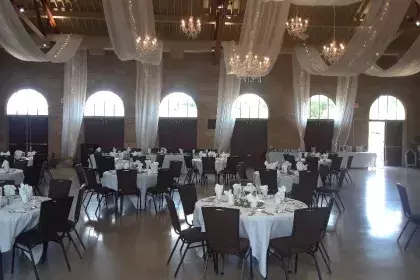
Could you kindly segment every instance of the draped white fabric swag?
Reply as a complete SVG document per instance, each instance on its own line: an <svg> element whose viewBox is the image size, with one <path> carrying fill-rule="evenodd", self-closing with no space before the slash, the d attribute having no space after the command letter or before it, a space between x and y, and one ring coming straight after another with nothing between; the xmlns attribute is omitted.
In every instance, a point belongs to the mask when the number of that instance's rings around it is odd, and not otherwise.
<svg viewBox="0 0 420 280"><path fill-rule="evenodd" d="M214 148L218 150L219 153L228 151L230 146L230 141L232 136L236 118L232 113L232 108L235 101L239 96L240 90L241 80L234 75L227 74L225 64L222 57L220 61L219 80L218 94L217 111L215 135L214 144ZM232 42L223 42L223 56L231 57Z"/></svg>
<svg viewBox="0 0 420 280"><path fill-rule="evenodd" d="M304 70L300 65L296 57L295 52L292 56L293 83L294 99L295 115L295 119L300 140L300 148L304 150L305 146L304 139L307 122L309 115L310 89L310 85L311 75Z"/></svg>
<svg viewBox="0 0 420 280"><path fill-rule="evenodd" d="M319 50L314 47L305 45L296 47L296 51L297 57L302 67L311 74L335 76L354 76L362 73L372 67L384 52L388 46L395 38L395 36L412 0L377 0L370 2L370 7L366 18L361 25L356 31L349 43L346 45L346 49L342 57L335 63L329 66L324 61Z"/></svg>
<svg viewBox="0 0 420 280"><path fill-rule="evenodd" d="M60 63L68 61L72 57L74 56L79 47L82 40L81 36L72 34L62 35L48 53L43 53L34 42L24 27L11 2L11 1L4 0L0 2L0 43L6 51L19 60L37 62L53 62Z"/></svg>
<svg viewBox="0 0 420 280"><path fill-rule="evenodd" d="M295 5L310 6L336 6L347 5L363 1L361 0L290 0L290 4L291 3ZM262 1L269 2L284 2L289 0L264 0Z"/></svg>
<svg viewBox="0 0 420 280"><path fill-rule="evenodd" d="M158 66L137 62L136 96L135 106L136 110L136 141L137 147L141 147L144 149L153 148L155 144L157 136L159 115L159 109L161 93L162 79L162 63Z"/></svg>
<svg viewBox="0 0 420 280"><path fill-rule="evenodd" d="M110 38L114 51L121 61L135 60L156 65L160 64L162 57L162 42L159 42L159 47L155 52L147 56L143 56L136 48L137 43L136 41L139 36L142 38L147 35L152 37L156 37L155 26L155 21L152 0L102 0L106 23Z"/></svg>
<svg viewBox="0 0 420 280"><path fill-rule="evenodd" d="M87 55L85 50L79 50L69 61L65 63L64 70L64 82L63 105L63 120L61 146L61 154L62 158L74 158L75 153L77 148L77 144L84 113L84 107L86 99L87 73Z"/></svg>

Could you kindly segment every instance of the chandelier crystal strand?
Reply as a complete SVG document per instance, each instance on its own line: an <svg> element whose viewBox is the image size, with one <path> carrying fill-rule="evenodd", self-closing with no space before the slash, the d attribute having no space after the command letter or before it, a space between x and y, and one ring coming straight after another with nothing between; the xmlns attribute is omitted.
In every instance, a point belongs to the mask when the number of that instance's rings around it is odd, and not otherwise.
<svg viewBox="0 0 420 280"><path fill-rule="evenodd" d="M192 0L190 3L190 16L188 20L188 24L184 19L181 19L181 23L180 25L182 33L183 33L190 39L197 39L198 36L201 32L201 22L199 18L194 19L192 15Z"/></svg>
<svg viewBox="0 0 420 280"><path fill-rule="evenodd" d="M334 17L333 34L333 38L332 42L328 45L323 45L322 55L327 62L331 64L333 64L339 60L344 53L345 49L345 47L343 43L337 44L335 35L336 29L335 31L336 23L336 15L335 6L333 7L334 13Z"/></svg>
<svg viewBox="0 0 420 280"><path fill-rule="evenodd" d="M286 28L290 36L295 39L299 39L304 40L308 38L308 34L306 33L308 26L308 19L303 20L301 17L298 17L298 6L296 9L296 16L289 19L286 23Z"/></svg>

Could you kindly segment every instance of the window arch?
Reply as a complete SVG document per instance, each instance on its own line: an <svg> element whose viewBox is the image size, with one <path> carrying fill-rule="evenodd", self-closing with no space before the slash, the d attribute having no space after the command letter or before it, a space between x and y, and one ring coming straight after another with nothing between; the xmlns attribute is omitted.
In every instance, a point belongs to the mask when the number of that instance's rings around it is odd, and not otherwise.
<svg viewBox="0 0 420 280"><path fill-rule="evenodd" d="M35 90L31 89L21 89L13 94L9 99L7 105L7 115L48 115L48 103L46 99L42 94Z"/></svg>
<svg viewBox="0 0 420 280"><path fill-rule="evenodd" d="M310 99L309 108L310 106L310 114L309 119L334 119L335 109L335 103L328 97L324 95L313 95Z"/></svg>
<svg viewBox="0 0 420 280"><path fill-rule="evenodd" d="M159 117L172 117L177 118L175 117L188 118L197 118L197 107L195 102L192 97L182 92L175 92L171 93L164 97L160 104L159 111Z"/></svg>
<svg viewBox="0 0 420 280"><path fill-rule="evenodd" d="M268 107L266 102L259 96L255 94L246 93L248 94L243 94L238 97L235 101L232 108L232 116L236 118L251 118L268 119Z"/></svg>
<svg viewBox="0 0 420 280"><path fill-rule="evenodd" d="M87 100L85 106L84 112L84 116L97 116L118 117L124 117L124 107L122 99L114 93L110 91L98 91L90 96Z"/></svg>
<svg viewBox="0 0 420 280"><path fill-rule="evenodd" d="M406 116L405 115L405 109L401 101L394 96L386 95L382 95L376 99L373 103L370 108L369 117L370 120L405 120Z"/></svg>

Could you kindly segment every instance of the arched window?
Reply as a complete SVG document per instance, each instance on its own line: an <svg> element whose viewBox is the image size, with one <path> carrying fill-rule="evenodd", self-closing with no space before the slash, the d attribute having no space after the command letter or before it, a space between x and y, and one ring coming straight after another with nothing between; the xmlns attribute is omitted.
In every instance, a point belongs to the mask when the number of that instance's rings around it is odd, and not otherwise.
<svg viewBox="0 0 420 280"><path fill-rule="evenodd" d="M315 95L310 98L310 114L309 119L334 119L335 109L335 105L333 101L328 97L324 95Z"/></svg>
<svg viewBox="0 0 420 280"><path fill-rule="evenodd" d="M184 93L180 92L174 92L164 97L160 104L159 113L159 117L171 117L178 118L176 117L185 118L197 118L197 107L195 101L188 95Z"/></svg>
<svg viewBox="0 0 420 280"><path fill-rule="evenodd" d="M236 99L233 105L232 112L232 116L239 118L249 118L268 119L268 107L266 103L262 98L255 94L243 94Z"/></svg>
<svg viewBox="0 0 420 280"><path fill-rule="evenodd" d="M393 96L387 95L382 95L374 101L370 108L369 119L372 120L405 120L405 110L403 104L398 99Z"/></svg>
<svg viewBox="0 0 420 280"><path fill-rule="evenodd" d="M16 92L12 95L8 101L7 106L7 115L48 115L48 104L46 98L40 93L32 89L23 89Z"/></svg>
<svg viewBox="0 0 420 280"><path fill-rule="evenodd" d="M100 91L91 95L87 100L84 111L84 116L97 116L118 117L124 117L124 107L122 99L114 93L109 91Z"/></svg>

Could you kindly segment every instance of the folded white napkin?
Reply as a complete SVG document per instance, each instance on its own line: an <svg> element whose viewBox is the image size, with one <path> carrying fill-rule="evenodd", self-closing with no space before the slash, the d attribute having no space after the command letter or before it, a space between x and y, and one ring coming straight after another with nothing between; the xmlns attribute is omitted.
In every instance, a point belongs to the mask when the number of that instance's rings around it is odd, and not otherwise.
<svg viewBox="0 0 420 280"><path fill-rule="evenodd" d="M282 186L278 188L278 192L275 195L275 205L277 206L279 205L284 201L285 197L286 190L285 186Z"/></svg>
<svg viewBox="0 0 420 280"><path fill-rule="evenodd" d="M266 160L264 163L266 167L266 169L276 169L278 165L278 162L268 163Z"/></svg>
<svg viewBox="0 0 420 280"><path fill-rule="evenodd" d="M201 151L199 153L199 157L202 158L203 157L207 157L207 154Z"/></svg>
<svg viewBox="0 0 420 280"><path fill-rule="evenodd" d="M6 152L0 152L0 155L5 156L10 156L10 151Z"/></svg>
<svg viewBox="0 0 420 280"><path fill-rule="evenodd" d="M14 154L14 158L16 159L20 159L23 155L24 157L24 152L20 150L16 150Z"/></svg>
<svg viewBox="0 0 420 280"><path fill-rule="evenodd" d="M299 161L299 162L296 163L296 168L298 171L302 171L307 170L307 166L303 164L303 163Z"/></svg>
<svg viewBox="0 0 420 280"><path fill-rule="evenodd" d="M127 147L126 152L129 153L131 152L131 148L129 147Z"/></svg>
<svg viewBox="0 0 420 280"><path fill-rule="evenodd" d="M16 187L13 185L4 185L3 188L5 197L6 196L14 196L16 193Z"/></svg>
<svg viewBox="0 0 420 280"><path fill-rule="evenodd" d="M249 183L241 189L245 192L247 192L252 193L256 191L256 187L251 183Z"/></svg>
<svg viewBox="0 0 420 280"><path fill-rule="evenodd" d="M195 153L195 149L193 149L192 152L193 156Z"/></svg>
<svg viewBox="0 0 420 280"><path fill-rule="evenodd" d="M214 190L215 188L216 199L220 200L223 193L223 185L216 184Z"/></svg>
<svg viewBox="0 0 420 280"><path fill-rule="evenodd" d="M119 155L115 152L110 152L110 156L115 158L116 157Z"/></svg>
<svg viewBox="0 0 420 280"><path fill-rule="evenodd" d="M117 150L114 146L112 152L116 153L117 151Z"/></svg>
<svg viewBox="0 0 420 280"><path fill-rule="evenodd" d="M318 159L321 155L321 153L315 153L315 157L318 157Z"/></svg>
<svg viewBox="0 0 420 280"><path fill-rule="evenodd" d="M261 193L265 196L267 196L268 192L268 185L261 185L260 187Z"/></svg>
<svg viewBox="0 0 420 280"><path fill-rule="evenodd" d="M290 167L291 167L291 163L289 161L285 161L284 163L283 161L281 168L284 173L287 173Z"/></svg>
<svg viewBox="0 0 420 280"><path fill-rule="evenodd" d="M183 154L183 149L179 149L179 152L182 156Z"/></svg>
<svg viewBox="0 0 420 280"><path fill-rule="evenodd" d="M247 200L250 204L251 208L256 208L258 204L258 201L254 195L250 194L249 193L246 197Z"/></svg>
<svg viewBox="0 0 420 280"><path fill-rule="evenodd" d="M130 169L130 162L129 161L125 161L123 164L123 168L126 169Z"/></svg>
<svg viewBox="0 0 420 280"><path fill-rule="evenodd" d="M148 154L151 154L151 150L152 149L148 148Z"/></svg>
<svg viewBox="0 0 420 280"><path fill-rule="evenodd" d="M305 152L304 155L305 158L308 157L308 152Z"/></svg>
<svg viewBox="0 0 420 280"><path fill-rule="evenodd" d="M98 147L96 150L96 152L101 153L101 147Z"/></svg>
<svg viewBox="0 0 420 280"><path fill-rule="evenodd" d="M123 162L120 161L116 161L115 165L115 169L118 170L123 169Z"/></svg>
<svg viewBox="0 0 420 280"><path fill-rule="evenodd" d="M7 160L4 160L2 164L2 168L7 172L8 172L10 168L9 163Z"/></svg>
<svg viewBox="0 0 420 280"><path fill-rule="evenodd" d="M210 157L216 157L217 154L215 153L217 152L211 151L208 153L209 158Z"/></svg>
<svg viewBox="0 0 420 280"><path fill-rule="evenodd" d="M30 186L26 184L20 184L19 194L21 198L23 203L26 203L30 201L33 196L33 188Z"/></svg>
<svg viewBox="0 0 420 280"><path fill-rule="evenodd" d="M228 201L229 202L227 202L229 206L233 206L234 204L234 196L232 192L232 190L228 190L230 191L224 191L224 195L227 197Z"/></svg>
<svg viewBox="0 0 420 280"><path fill-rule="evenodd" d="M145 160L146 169L149 169L151 165L152 161L150 159L146 159L148 160Z"/></svg>
<svg viewBox="0 0 420 280"><path fill-rule="evenodd" d="M27 157L33 157L36 153L36 151L32 151L27 153Z"/></svg>
<svg viewBox="0 0 420 280"><path fill-rule="evenodd" d="M232 189L233 187L233 193L235 197L239 197L242 191L242 187L241 184L233 184Z"/></svg>
<svg viewBox="0 0 420 280"><path fill-rule="evenodd" d="M159 164L158 162L154 162L150 164L150 169L151 169L153 173L157 173Z"/></svg>
<svg viewBox="0 0 420 280"><path fill-rule="evenodd" d="M130 154L133 156L137 156L141 153L139 153L135 151Z"/></svg>
<svg viewBox="0 0 420 280"><path fill-rule="evenodd" d="M167 153L167 149L163 147L160 149L160 153L165 154Z"/></svg>

